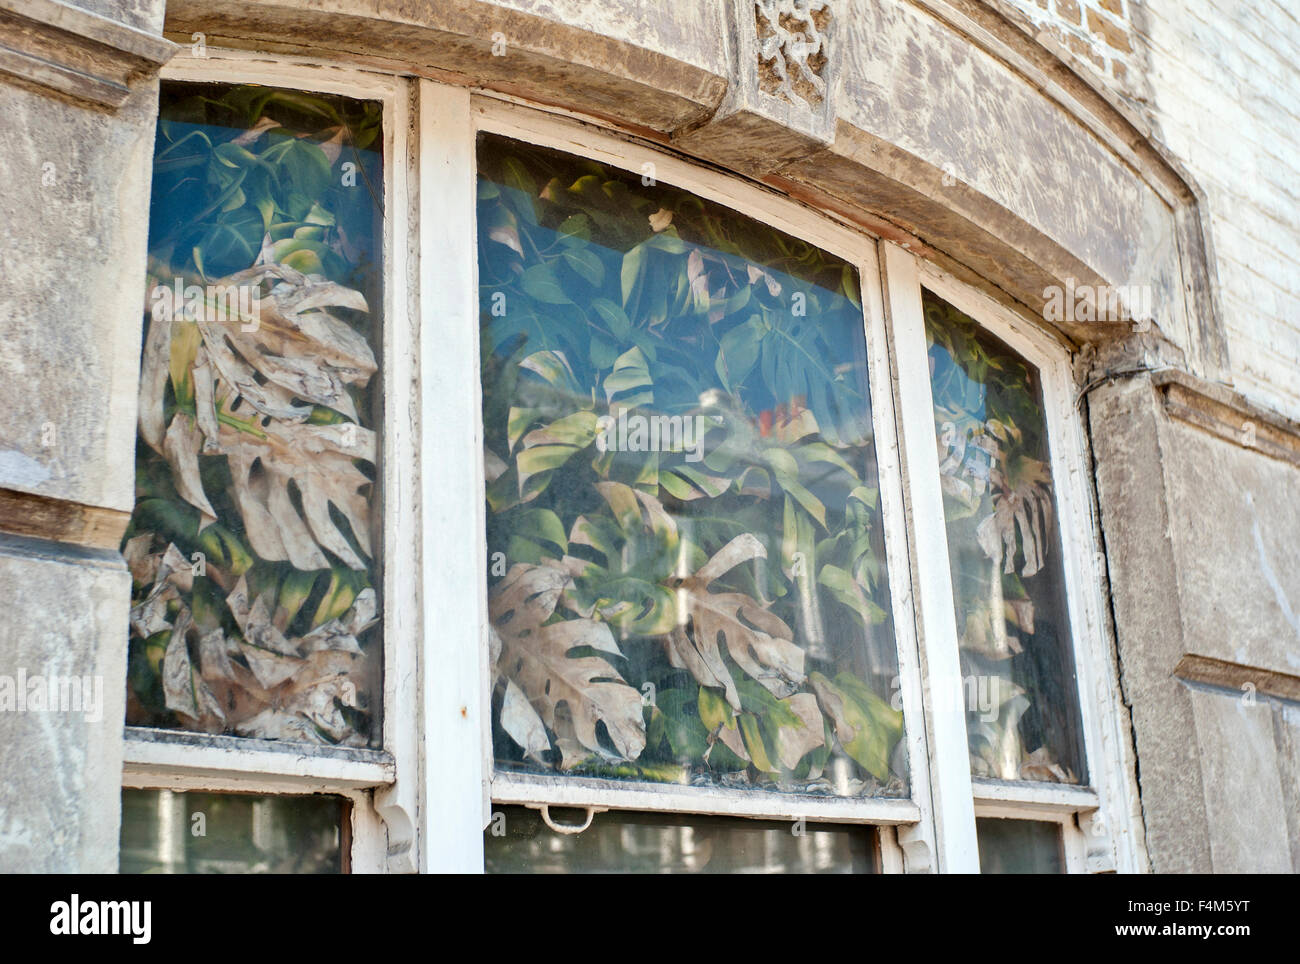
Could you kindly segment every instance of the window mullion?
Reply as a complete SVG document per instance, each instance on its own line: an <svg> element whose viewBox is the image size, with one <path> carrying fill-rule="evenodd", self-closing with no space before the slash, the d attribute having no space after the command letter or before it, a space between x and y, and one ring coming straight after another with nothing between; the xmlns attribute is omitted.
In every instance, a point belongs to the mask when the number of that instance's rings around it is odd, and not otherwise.
<svg viewBox="0 0 1300 964"><path fill-rule="evenodd" d="M914 558L916 573L918 626L930 756L930 778L935 820L936 869L942 872L978 872L979 865L961 674L939 468L933 428L933 411L919 277L914 256L892 243L883 244L885 274L897 384L898 411L906 484L909 490Z"/></svg>
<svg viewBox="0 0 1300 964"><path fill-rule="evenodd" d="M422 638L421 723L424 731L420 838L421 870L445 872L481 872L483 865L482 833L488 817L483 748L483 722L486 712L486 603L482 449L479 422L478 302L475 238L475 158L469 91L421 81L419 88L420 411L422 524L417 538L422 539Z"/></svg>
<svg viewBox="0 0 1300 964"><path fill-rule="evenodd" d="M873 243L859 265L873 385L879 386L873 406L880 473L881 504L884 516L898 652L898 686L904 712L912 798L921 814L917 825L897 827L881 840L885 872L921 872L934 867L934 822L931 765L925 721L924 687L918 644L907 541L907 520L898 417L892 392L885 389L890 383L890 342L887 330L879 246Z"/></svg>

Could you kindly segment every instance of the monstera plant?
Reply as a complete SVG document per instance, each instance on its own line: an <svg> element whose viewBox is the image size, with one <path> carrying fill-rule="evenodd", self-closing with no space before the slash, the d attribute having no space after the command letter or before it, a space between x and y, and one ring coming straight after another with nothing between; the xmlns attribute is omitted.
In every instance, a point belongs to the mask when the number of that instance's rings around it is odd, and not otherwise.
<svg viewBox="0 0 1300 964"><path fill-rule="evenodd" d="M379 105L250 86L236 88L165 84L155 151L146 330L141 373L136 507L122 547L134 579L127 722L287 740L365 745L373 738L379 654L371 507L377 456L370 387L379 367L371 344L380 292L377 273L380 159L370 148L379 134Z"/></svg>
<svg viewBox="0 0 1300 964"><path fill-rule="evenodd" d="M855 269L834 255L684 191L569 155L481 134L478 203L483 401L495 752L499 768L604 777L844 795L904 794L906 774L866 368L866 344Z"/></svg>

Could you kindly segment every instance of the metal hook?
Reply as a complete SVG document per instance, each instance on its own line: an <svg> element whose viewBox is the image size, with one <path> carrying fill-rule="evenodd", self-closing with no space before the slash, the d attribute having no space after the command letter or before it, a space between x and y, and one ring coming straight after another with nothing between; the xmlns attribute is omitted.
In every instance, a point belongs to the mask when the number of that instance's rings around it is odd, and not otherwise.
<svg viewBox="0 0 1300 964"><path fill-rule="evenodd" d="M549 805L529 805L531 809L538 810L544 823L554 832L565 835L576 835L582 833L590 827L595 815L599 813L607 812L608 808L604 807L588 806L584 808L586 812L586 818L584 823L580 825L575 825L556 823L551 817L549 811Z"/></svg>

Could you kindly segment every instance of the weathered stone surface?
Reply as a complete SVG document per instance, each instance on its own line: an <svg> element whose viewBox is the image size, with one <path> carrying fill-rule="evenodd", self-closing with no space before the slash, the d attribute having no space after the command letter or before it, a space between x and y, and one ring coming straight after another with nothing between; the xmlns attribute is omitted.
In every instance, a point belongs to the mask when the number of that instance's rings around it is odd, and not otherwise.
<svg viewBox="0 0 1300 964"><path fill-rule="evenodd" d="M1170 509L1169 530L1178 564L1178 590L1189 652L1300 676L1300 546L1294 536L1300 524L1300 468L1213 436L1180 421L1169 420L1162 429L1160 442Z"/></svg>
<svg viewBox="0 0 1300 964"><path fill-rule="evenodd" d="M132 505L136 400L143 306L150 167L156 112L156 82L136 88L122 108L112 114L53 99L24 88L0 85L0 115L6 134L0 141L0 165L6 174L0 199L0 339L0 412L0 486L94 506L129 511Z"/></svg>
<svg viewBox="0 0 1300 964"><path fill-rule="evenodd" d="M152 33L57 0L11 0L0 8L0 74L6 81L76 99L94 106L116 109L130 96L130 87L141 75L151 75L175 52L175 46Z"/></svg>
<svg viewBox="0 0 1300 964"><path fill-rule="evenodd" d="M1300 703L1275 701L1272 705L1277 747L1279 778L1282 793L1292 870L1300 872Z"/></svg>
<svg viewBox="0 0 1300 964"><path fill-rule="evenodd" d="M54 544L0 536L0 603L7 615L0 623L0 820L0 872L112 873L117 867L126 653L125 631L130 595L130 577L123 563L108 554L68 553ZM30 682L32 676L90 677L92 712L72 710L45 711L6 709L5 686L16 686L20 674Z"/></svg>
<svg viewBox="0 0 1300 964"><path fill-rule="evenodd" d="M1295 869L1292 864L1278 750L1275 744L1274 720L1275 708L1269 701L1246 702L1239 693L1194 687L1187 688L1195 722L1195 741L1198 746L1206 813L1210 827L1211 865L1214 873L1289 873Z"/></svg>
<svg viewBox="0 0 1300 964"><path fill-rule="evenodd" d="M783 169L781 173L886 216L1004 288L1035 311L1042 311L1047 284L1151 285L1156 325L1180 346L1189 338L1173 213L1158 192L1057 102L938 19L904 0L857 0L842 21L838 43L844 46L838 132L834 146ZM1106 325L1083 325L1067 329L1079 341L1101 336Z"/></svg>
<svg viewBox="0 0 1300 964"><path fill-rule="evenodd" d="M1292 692L1300 664L1300 632L1293 600L1300 597L1300 553L1293 535L1300 523L1295 493L1300 492L1300 467L1240 443L1217 435L1170 415L1164 393L1145 376L1099 387L1090 396L1090 418L1125 700L1131 708L1149 853L1155 871L1223 871L1291 869L1290 802L1297 798L1294 733L1281 722L1295 720L1294 705L1260 697L1254 707L1234 690L1203 687L1196 683L1259 678L1256 688Z"/></svg>
<svg viewBox="0 0 1300 964"><path fill-rule="evenodd" d="M667 19L634 3L551 2L499 4L467 0L412 4L396 0L269 0L239 0L217 6L198 0L178 0L167 5L166 31L182 39L203 31L208 44L289 51L381 62L448 80L519 94L665 134L703 120L718 106L726 90L723 25L718 4L684 3Z"/></svg>
<svg viewBox="0 0 1300 964"><path fill-rule="evenodd" d="M843 16L844 8L819 0L799 4L791 0L734 0L730 5L730 84L725 100L708 122L675 137L676 144L688 151L706 156L733 169L759 177L821 150L834 141L836 129L836 95L839 85L840 45L835 38L840 29L836 12Z"/></svg>
<svg viewBox="0 0 1300 964"><path fill-rule="evenodd" d="M1122 690L1132 718L1148 853L1155 872L1210 872L1210 828L1207 823L1192 708L1184 686L1172 674L1185 650L1185 632L1178 590L1178 559L1168 530L1169 516L1158 433L1161 414L1155 392L1148 379L1140 378L1097 388L1088 399L1098 493L1115 621Z"/></svg>
<svg viewBox="0 0 1300 964"><path fill-rule="evenodd" d="M129 575L115 548L133 501L136 405L143 307L151 156L156 119L157 83L136 66L120 77L121 106L110 110L14 75L0 85L0 168L6 172L0 202L0 464L0 605L0 708L0 741L0 871L113 872L117 869ZM19 675L89 678L91 710L20 711L12 700ZM143 31L156 30L162 19L162 0L95 1L85 8ZM41 15L132 44L156 60L169 47L138 32L115 30L45 4Z"/></svg>
<svg viewBox="0 0 1300 964"><path fill-rule="evenodd" d="M493 5L543 18L556 24L573 26L676 59L682 59L714 75L726 76L729 68L725 40L727 18L725 4L713 2L675 2L669 16L661 5L637 0L490 0Z"/></svg>
<svg viewBox="0 0 1300 964"><path fill-rule="evenodd" d="M101 16L144 30L159 33L162 26L163 5L154 0L65 0L69 5L79 7Z"/></svg>

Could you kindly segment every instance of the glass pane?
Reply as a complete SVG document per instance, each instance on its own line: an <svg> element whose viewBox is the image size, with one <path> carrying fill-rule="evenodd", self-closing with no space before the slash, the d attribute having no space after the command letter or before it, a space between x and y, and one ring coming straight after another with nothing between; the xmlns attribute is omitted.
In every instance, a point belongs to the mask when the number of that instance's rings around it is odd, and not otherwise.
<svg viewBox="0 0 1300 964"><path fill-rule="evenodd" d="M1056 823L1003 819L978 819L976 822L981 874L1064 874L1064 869L1060 828Z"/></svg>
<svg viewBox="0 0 1300 964"><path fill-rule="evenodd" d="M336 874L344 869L341 828L349 817L346 801L327 796L260 796L159 790L125 789L122 796L121 873L291 873Z"/></svg>
<svg viewBox="0 0 1300 964"><path fill-rule="evenodd" d="M1070 783L1085 781L1070 633L1039 372L1007 346L981 329L976 322L927 290L923 293L947 534L960 645L972 774L979 777Z"/></svg>
<svg viewBox="0 0 1300 964"><path fill-rule="evenodd" d="M155 150L149 245L149 299L141 377L135 510L122 547L133 576L127 719L129 723L274 739L363 746L379 741L381 649L375 544L380 532L376 496L382 225L381 104L265 88L163 83Z"/></svg>
<svg viewBox="0 0 1300 964"><path fill-rule="evenodd" d="M876 873L874 830L869 827L806 823L798 828L791 822L760 821L722 817L613 812L597 814L589 828L577 835L563 835L548 829L538 812L522 807L498 807L484 836L486 871L494 873ZM585 820L585 811L568 812L551 808L552 822L579 825Z"/></svg>
<svg viewBox="0 0 1300 964"><path fill-rule="evenodd" d="M483 397L494 674L493 720L498 768L845 796L906 794L903 731L872 429L864 324L855 269L833 255L685 191L590 161L490 135L480 141L478 205Z"/></svg>

